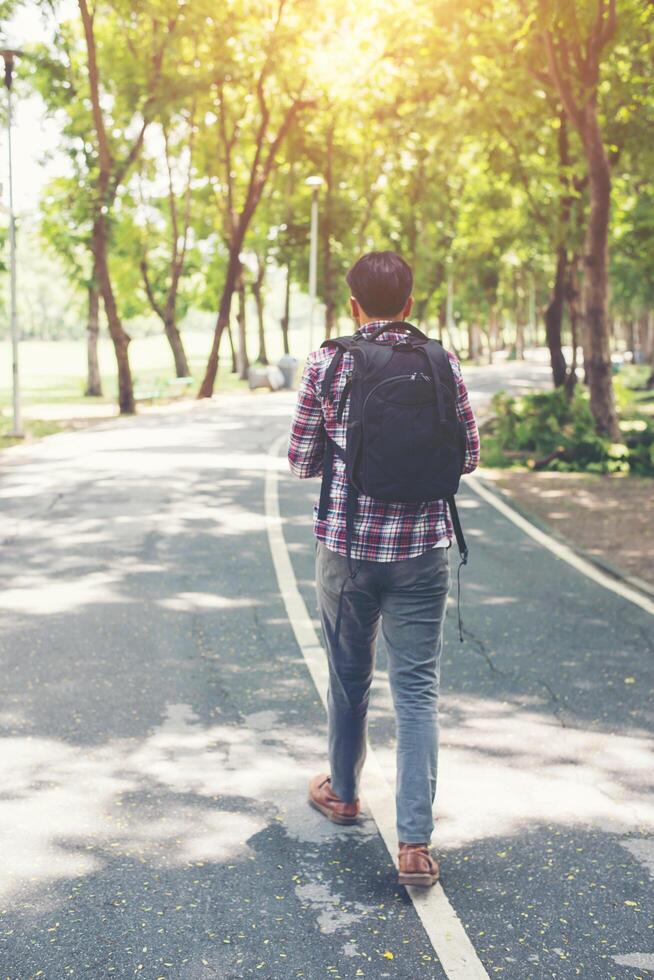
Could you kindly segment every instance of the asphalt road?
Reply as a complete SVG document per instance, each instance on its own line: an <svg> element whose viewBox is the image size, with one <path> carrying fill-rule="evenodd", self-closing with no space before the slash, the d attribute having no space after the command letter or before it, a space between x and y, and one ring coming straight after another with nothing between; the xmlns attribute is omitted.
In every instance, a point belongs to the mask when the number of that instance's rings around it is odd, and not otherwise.
<svg viewBox="0 0 654 980"><path fill-rule="evenodd" d="M0 823L0 977L15 980L112 977L167 978L442 978L445 974L406 892L395 885L392 863L370 817L359 828L335 828L306 805L306 781L324 766L325 715L286 617L269 550L263 488L270 444L287 427L291 397L254 394L109 424L11 451L0 464L0 659L2 665ZM653 645L651 616L557 560L471 492L465 492L461 507L474 558L464 577L465 644L460 645L450 615L443 661L441 751L434 843L441 859L443 886L489 975L512 978L645 977L654 973ZM318 485L282 476L280 490L284 532L301 592L314 613L310 510ZM393 731L384 652L380 649L370 738L390 782L393 777Z"/></svg>
<svg viewBox="0 0 654 980"><path fill-rule="evenodd" d="M489 407L492 396L500 389L512 395L518 395L531 391L551 388L551 368L549 364L549 351L545 348L534 348L525 352L525 359L512 361L506 359L504 352L495 353L493 364L468 365L465 369L466 382L471 399L478 413L485 413ZM571 356L567 351L566 356Z"/></svg>

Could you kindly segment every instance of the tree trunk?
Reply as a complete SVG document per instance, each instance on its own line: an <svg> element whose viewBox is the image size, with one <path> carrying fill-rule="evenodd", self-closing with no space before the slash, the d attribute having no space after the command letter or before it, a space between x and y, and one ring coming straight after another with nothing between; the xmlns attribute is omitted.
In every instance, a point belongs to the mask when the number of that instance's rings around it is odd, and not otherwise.
<svg viewBox="0 0 654 980"><path fill-rule="evenodd" d="M636 349L636 329L634 319L630 317L626 322L625 327L626 327L625 334L626 347L632 354L632 359L634 358Z"/></svg>
<svg viewBox="0 0 654 980"><path fill-rule="evenodd" d="M257 361L261 364L266 366L269 362L267 354L265 331L264 304L260 288L255 294L255 301L257 310L258 328L258 339L259 347Z"/></svg>
<svg viewBox="0 0 654 980"><path fill-rule="evenodd" d="M516 339L516 358L520 360L524 360L525 352L525 328L521 310L516 310L517 318L515 335Z"/></svg>
<svg viewBox="0 0 654 980"><path fill-rule="evenodd" d="M498 329L498 320L496 308L493 308L490 313L488 320L486 334L487 343L488 347L487 351L488 359L488 365L493 364L494 360L494 354Z"/></svg>
<svg viewBox="0 0 654 980"><path fill-rule="evenodd" d="M419 327L423 332L428 333L428 325L426 321L426 315L431 294L429 296L420 298L414 302L413 313L411 318Z"/></svg>
<svg viewBox="0 0 654 980"><path fill-rule="evenodd" d="M568 276L569 263L567 250L564 237L557 245L557 255L555 279L551 297L544 316L545 323L546 343L549 350L554 386L559 387L566 383L567 367L562 349L562 324L566 291L570 283ZM569 191L570 183L569 170L571 162L568 133L568 124L566 112L562 107L559 116L558 142L559 180L565 191L560 200L560 234L565 236L568 232L573 199ZM576 348L573 340L573 361L576 367ZM572 388L577 381L573 371Z"/></svg>
<svg viewBox="0 0 654 980"><path fill-rule="evenodd" d="M204 377L197 395L198 398L212 398L218 367L220 342L223 331L229 324L232 300L240 270L240 262L239 255L242 242L239 240L230 247L228 265L210 352Z"/></svg>
<svg viewBox="0 0 654 980"><path fill-rule="evenodd" d="M246 313L246 303L245 284L242 265L237 282L238 302L237 320L238 330L237 363L238 365L238 376L240 380L247 380L249 365L249 360L247 350Z"/></svg>
<svg viewBox="0 0 654 980"><path fill-rule="evenodd" d="M258 265L256 278L252 285L252 291L255 301L257 313L258 329L258 343L259 347L257 361L265 366L269 363L267 355L265 332L263 290L263 285L265 274L265 264L261 259L257 258Z"/></svg>
<svg viewBox="0 0 654 980"><path fill-rule="evenodd" d="M477 361L481 355L481 331L478 324L475 322L470 322L468 325L468 358L473 361Z"/></svg>
<svg viewBox="0 0 654 980"><path fill-rule="evenodd" d="M608 233L611 187L610 170L599 127L595 105L591 101L584 109L583 141L588 163L590 204L584 251L584 308L587 351L586 368L590 393L590 406L599 432L617 439L619 434L612 379L609 330L607 309L608 273Z"/></svg>
<svg viewBox="0 0 654 980"><path fill-rule="evenodd" d="M153 310L162 322L165 334L173 355L176 374L177 378L188 377L190 372L180 332L177 326L177 297L179 281L179 270L175 269L175 257L172 262L171 280L164 306L159 303L153 290L149 275L147 257L143 255L140 265L143 282L148 300Z"/></svg>
<svg viewBox="0 0 654 980"><path fill-rule="evenodd" d="M98 358L99 316L100 293L98 287L96 263L94 259L94 267L93 278L88 290L87 352L87 383L85 393L86 397L102 397L102 386Z"/></svg>
<svg viewBox="0 0 654 980"><path fill-rule="evenodd" d="M647 339L649 347L649 353L650 375L647 382L647 387L650 389L654 388L654 311L649 311L647 319Z"/></svg>
<svg viewBox="0 0 654 980"><path fill-rule="evenodd" d="M567 374L565 383L567 394L571 395L577 382L577 376L578 358L577 354L579 343L579 326L582 321L582 315L579 303L580 296L579 283L579 255L574 255L568 263L568 270L565 287L565 295L570 323L572 354L570 369Z"/></svg>
<svg viewBox="0 0 654 980"><path fill-rule="evenodd" d="M281 322L281 327L282 333L284 354L290 354L289 341L290 303L291 295L291 265L289 261L287 268L285 291L284 310Z"/></svg>
<svg viewBox="0 0 654 980"><path fill-rule="evenodd" d="M506 321L503 316L498 318L497 325L497 332L495 340L495 350L506 350L506 341L504 338L504 332L506 328ZM522 327L516 323L516 348L518 343L518 329L522 330ZM520 359L524 358L524 337L521 342L522 344L522 353Z"/></svg>
<svg viewBox="0 0 654 980"><path fill-rule="evenodd" d="M220 340L224 329L229 322L233 293L241 265L239 256L247 230L258 205L267 180L275 162L276 155L295 119L299 111L312 103L297 99L287 110L275 137L270 141L267 129L268 116L266 112L259 128L259 141L255 152L253 167L250 174L250 183L243 207L234 224L229 244L229 256L228 267L213 338L204 378L198 392L198 398L212 397L217 372ZM268 147L263 160L260 153L265 142ZM264 67L260 76L260 84L262 83L267 62L264 58Z"/></svg>
<svg viewBox="0 0 654 980"><path fill-rule="evenodd" d="M654 332L650 338L649 333L649 325L651 321L651 315L645 315L637 319L634 355L635 363L649 363L650 355L654 356Z"/></svg>
<svg viewBox="0 0 654 980"><path fill-rule="evenodd" d="M538 339L538 318L536 312L536 286L533 275L530 275L528 286L528 323L529 335L528 346L536 347L539 346Z"/></svg>
<svg viewBox="0 0 654 980"><path fill-rule="evenodd" d="M172 351L175 366L176 376L178 378L189 377L190 371L180 332L177 326L175 312L167 310L164 322L165 333Z"/></svg>
<svg viewBox="0 0 654 980"><path fill-rule="evenodd" d="M121 414L135 414L135 407L133 385L129 361L128 348L131 339L123 328L118 312L109 272L107 250L107 233L105 217L101 212L95 216L92 234L92 247L96 265L99 285L103 300L108 327L115 351L118 375L118 401Z"/></svg>
<svg viewBox="0 0 654 980"><path fill-rule="evenodd" d="M228 323L225 329L225 332L228 338L230 348L231 360L231 374L237 374L238 370L237 354L233 334L231 323Z"/></svg>
<svg viewBox="0 0 654 980"><path fill-rule="evenodd" d="M554 387L559 387L565 384L567 368L565 357L562 350L562 325L568 263L567 252L564 245L560 244L557 249L557 261L555 278L551 298L544 315L546 334L546 340L550 355L550 362L552 370Z"/></svg>

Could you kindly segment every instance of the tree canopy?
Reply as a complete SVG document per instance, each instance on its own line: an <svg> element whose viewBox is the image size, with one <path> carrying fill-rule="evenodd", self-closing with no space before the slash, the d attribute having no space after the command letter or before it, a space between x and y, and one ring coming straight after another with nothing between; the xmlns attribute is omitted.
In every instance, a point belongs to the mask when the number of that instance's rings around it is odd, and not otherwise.
<svg viewBox="0 0 654 980"><path fill-rule="evenodd" d="M212 395L223 333L231 335L235 299L252 290L260 316L259 356L265 358L265 270L281 266L289 284L303 288L308 276L310 175L321 175L318 293L324 305L327 337L344 309L344 272L360 251L393 247L414 266L417 320L472 357L510 344L519 355L540 321L545 324L555 384L574 384L577 362L567 365L563 345L582 346L594 417L600 432L615 431L610 366L611 344L628 334L648 357L654 296L653 78L654 8L645 0L581 0L572 4L557 0L371 0L354 8L342 0L325 0L318 16L309 0L230 0L217 6L204 0L148 0L138 3L78 0L78 15L58 20L52 45L32 48L20 69L58 123L68 170L47 186L41 206L43 236L61 258L76 287L101 293L120 368L122 409L132 411L126 322L139 311L154 310L170 342L178 375L189 373L179 326L191 306L212 310L215 318L200 395Z"/></svg>

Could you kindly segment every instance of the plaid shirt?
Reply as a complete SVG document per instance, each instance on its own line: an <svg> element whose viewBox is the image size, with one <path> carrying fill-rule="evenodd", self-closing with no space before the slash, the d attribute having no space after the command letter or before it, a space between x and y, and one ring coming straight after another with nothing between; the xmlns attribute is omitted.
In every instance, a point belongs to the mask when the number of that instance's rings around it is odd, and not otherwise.
<svg viewBox="0 0 654 980"><path fill-rule="evenodd" d="M446 501L438 500L422 504L390 503L359 495L351 553L354 559L386 562L415 557L433 548L451 543L454 535ZM337 406L346 381L346 374L352 367L352 355L345 353L335 375L330 398L323 400L320 394L324 374L334 355L334 348L322 348L309 355L305 366L290 435L288 458L292 472L299 478L311 478L322 474L326 433L345 450L349 402L341 420L337 420ZM346 556L346 508L347 486L344 461L335 456L329 509L325 520L319 520L317 503L314 509L314 534L331 550ZM457 415L468 427L464 472L469 473L478 466L480 445L477 426L457 358L449 354L457 388ZM379 339L384 343L394 343L404 338L404 333L390 330ZM378 320L365 325L360 332L365 336L371 336L385 320Z"/></svg>

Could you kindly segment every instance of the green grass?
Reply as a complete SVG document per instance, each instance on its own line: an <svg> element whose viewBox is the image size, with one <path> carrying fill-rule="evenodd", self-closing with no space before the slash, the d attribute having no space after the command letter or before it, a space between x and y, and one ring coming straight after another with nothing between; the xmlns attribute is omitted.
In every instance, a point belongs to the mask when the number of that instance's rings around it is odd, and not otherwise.
<svg viewBox="0 0 654 980"><path fill-rule="evenodd" d="M26 421L24 427L28 438L32 439L36 439L63 431L70 427L67 422L60 421L31 419ZM8 416L0 415L0 448L5 448L12 445L22 443L24 439L17 439L9 435L12 427L12 419Z"/></svg>
<svg viewBox="0 0 654 980"><path fill-rule="evenodd" d="M103 405L115 407L117 400L117 381L113 348L109 339L103 338L99 344L99 360L104 396L91 398L84 397L86 378L86 341L26 341L21 343L19 353L21 388L21 402L25 410L23 422L27 439L34 439L75 427L75 420L91 414L94 406ZM166 389L166 382L176 378L170 349L163 334L134 339L129 349L134 387ZM183 336L194 382L184 394L193 397L197 391L203 375L211 342L211 334L189 332ZM0 449L19 441L7 436L11 428L12 400L10 357L3 357L0 363ZM247 384L231 373L231 355L227 361L225 343L215 388L216 392L230 392L247 389ZM47 417L59 413L60 418ZM3 345L7 351L8 344L4 340ZM169 400L163 397L154 402ZM43 417L38 416L42 406Z"/></svg>
<svg viewBox="0 0 654 980"><path fill-rule="evenodd" d="M86 349L84 341L26 341L20 344L20 368L22 401L24 405L55 404L66 403L84 405L90 403L116 403L117 383L113 347L106 337L99 343L99 358L103 387L103 398L86 399L84 395L86 376ZM132 340L129 350L134 386L147 386L174 378L175 374L169 347L163 334ZM189 333L183 336L193 376L198 386L202 377L212 337L205 333ZM232 390L246 385L228 371L229 364L221 362L216 390ZM0 376L0 409L11 405L10 366L3 360L4 371Z"/></svg>

